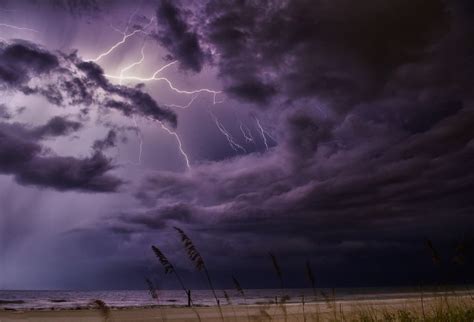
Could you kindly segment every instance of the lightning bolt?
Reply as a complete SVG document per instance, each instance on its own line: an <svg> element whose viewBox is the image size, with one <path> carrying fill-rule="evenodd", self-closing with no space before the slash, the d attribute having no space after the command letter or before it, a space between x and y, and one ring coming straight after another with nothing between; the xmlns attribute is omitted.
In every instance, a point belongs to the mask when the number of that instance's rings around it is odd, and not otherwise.
<svg viewBox="0 0 474 322"><path fill-rule="evenodd" d="M210 93L213 97L213 105L218 104L223 102L224 100L217 101L217 95L221 93L221 91L211 90L213 89L204 88L193 90L185 90L177 88L168 78L158 76L161 72L177 63L177 61L173 61L157 69L150 77L128 76L124 75L127 70L142 63L145 59L144 51L142 46L141 54L141 58L135 62L132 63L121 70L119 76L104 74L105 77L112 79L117 79L121 84L124 80L135 81L143 83L154 81L163 81L175 92L179 94L194 95L188 103L184 105L172 104L168 104L164 106L185 109L189 107L201 93ZM225 128L215 116L215 115L211 113L213 119L220 132L221 132L229 143L230 147L235 151L241 150L245 153L247 152L245 148L236 142L233 137ZM189 157L185 151L184 151L181 139L177 133L169 129L161 121L160 123L162 128L176 138L179 150L186 162L188 169L191 168L190 165ZM247 136L246 140L250 137L253 142L253 139L249 129L250 136Z"/></svg>
<svg viewBox="0 0 474 322"><path fill-rule="evenodd" d="M0 27L4 27L17 30L33 32L34 33L40 33L37 30L25 27L18 26L4 23L0 23Z"/></svg>
<svg viewBox="0 0 474 322"><path fill-rule="evenodd" d="M239 149L245 153L247 152L245 148L236 142L235 141L233 137L225 128L222 124L213 113L209 111L209 112L215 123L220 132L222 133L227 140L229 144L229 145L234 151L238 152Z"/></svg>
<svg viewBox="0 0 474 322"><path fill-rule="evenodd" d="M140 50L141 58L136 61L126 66L120 70L119 76L104 75L107 77L114 79L118 79L120 84L125 80L136 80L141 82L145 82L155 80L162 80L166 82L172 90L179 94L194 95L189 102L185 105L170 104L169 107L176 107L185 108L189 107L200 94L205 92L213 95L213 103L215 104L223 101L217 101L217 95L222 92L206 88L189 91L179 89L168 79L164 77L157 77L158 74L167 68L178 62L176 61L171 62L156 70L155 73L148 79L144 79L134 76L125 76L125 73L134 67L143 63L145 59L145 43ZM134 13L130 16L125 31L120 30L111 25L109 26L122 35L121 39L106 50L93 59L89 59L89 61L98 62L113 52L118 48L126 43L132 36L139 34L150 35L146 31L154 21L153 17L142 29L136 29L131 32L128 32L132 20L138 11L138 7ZM191 168L189 157L183 148L182 140L176 132L168 128L163 122L159 121L161 128L171 135L174 136L177 142L179 150L185 161L187 168ZM143 134L134 116L132 119L134 124L138 131L139 145L138 164L140 165L142 161L143 145ZM33 32L38 34L38 31L33 29L4 23L0 23L0 27Z"/></svg>
<svg viewBox="0 0 474 322"><path fill-rule="evenodd" d="M108 49L108 50L101 54L95 59L92 61L97 61L108 55L115 49L119 46L125 43L127 39L134 35L137 32L127 33L132 18L136 14L137 10L130 16L126 29L122 32L112 26L111 27L121 33L123 36L122 40L118 42ZM123 80L129 78L124 76L126 72L134 67L139 65L143 63L145 59L145 43L141 49L141 57L136 61L128 65L121 69L118 77L110 77L119 80L119 84L122 84ZM178 148L185 161L187 168L190 169L190 163L189 158L186 152L184 151L181 139L178 134L165 126L163 122L159 122L162 129L166 131L169 134L175 137L178 145ZM143 143L143 136L134 116L133 121L135 125L138 130L139 144L139 148L138 163L140 166L142 161ZM156 75L176 62L171 62L158 69L153 75L154 78ZM198 95L196 95L186 106L182 106L182 108L185 108L191 105ZM172 85L172 83L168 80L168 84ZM172 104L176 107L181 107L181 106ZM150 24L152 23L153 19L151 19ZM147 25L145 29L149 26Z"/></svg>
<svg viewBox="0 0 474 322"><path fill-rule="evenodd" d="M136 66L140 65L144 61L145 57L144 51L145 45L146 44L144 44L141 49L141 57L138 61L134 62L127 66L122 69L121 68L120 75L119 84L122 84L123 76L125 72L131 69Z"/></svg>
<svg viewBox="0 0 474 322"><path fill-rule="evenodd" d="M199 95L199 93L192 97L192 98L188 103L184 105L172 104L165 104L165 106L173 108L177 108L186 109L190 107L194 101Z"/></svg>
<svg viewBox="0 0 474 322"><path fill-rule="evenodd" d="M223 92L207 88L203 88L192 90L185 90L176 87L170 79L159 75L163 71L177 63L177 61L172 61L159 68L149 77L142 77L133 75L129 76L125 73L145 61L145 43L140 50L140 58L121 69L118 75L104 74L105 77L116 80L121 84L125 81L131 81L143 83L155 81L162 81L166 83L172 91L178 94L187 95L193 95L188 103L184 105L172 104L168 104L164 106L186 109L191 106L194 101L203 93L207 93L212 95L212 101L214 105L222 103L225 99L218 100L218 95ZM110 54L119 47L125 44L130 38L139 33L150 35L146 31L149 26L153 23L154 18L150 19L150 22L141 29L137 29L131 32L128 32L133 16L137 13L138 9L130 16L125 30L121 31L110 24L111 27L122 35L122 38L105 51L89 61L97 62ZM187 168L191 169L190 159L183 147L182 141L177 132L172 130L165 126L164 122L159 122L162 129L171 135L175 137L179 150L185 161ZM219 129L231 144L232 149L238 149L247 152L242 146L235 142L231 135L227 131L218 120L214 117ZM141 162L143 138L140 130L139 135L140 140L139 155L139 165ZM134 118L134 123L138 129L138 126Z"/></svg>
<svg viewBox="0 0 474 322"><path fill-rule="evenodd" d="M240 127L239 127L244 138L245 138L246 142L251 142L255 144L255 141L252 134L250 129L245 125L241 122L240 123Z"/></svg>
<svg viewBox="0 0 474 322"><path fill-rule="evenodd" d="M178 144L178 147L181 154L184 158L187 168L189 169L191 168L189 158L187 154L184 150L182 144L182 142L179 136L176 132L171 130L165 126L163 122L159 121L161 122L159 122L162 128L163 129L168 133L173 136L174 136Z"/></svg>
<svg viewBox="0 0 474 322"><path fill-rule="evenodd" d="M174 85L167 77L158 77L159 73L177 63L177 61L173 61L156 70L151 77L128 76L124 76L124 72L144 62L145 58L143 46L141 52L141 57L138 61L131 64L121 70L119 76L107 74L104 74L105 77L112 79L118 79L120 83L126 80L131 81L135 81L143 83L154 81L165 81L173 91L179 94L193 95L203 93L210 93L213 97L213 104L218 104L223 102L225 99L217 100L217 95L223 92L222 91L218 91L207 88L203 88L194 90L183 90L176 87ZM133 14L129 18L125 31L121 31L111 25L112 28L123 35L122 39L116 43L103 53L99 54L96 58L91 60L92 61L96 62L113 52L118 47L127 42L128 39L137 33L143 33L146 35L150 35L144 31L154 22L154 17L151 18L149 23L142 29L137 29L130 33L127 33L132 19L136 14L139 8L137 8ZM188 104L184 105L169 104L170 107L188 108L197 97L195 95Z"/></svg>
<svg viewBox="0 0 474 322"><path fill-rule="evenodd" d="M123 80L134 81L138 82L143 83L154 81L164 81L168 85L170 89L179 94L194 95L192 94L208 93L213 96L213 104L217 104L223 102L217 100L217 95L223 92L222 91L218 91L207 88L203 88L192 90L186 90L180 89L174 86L172 82L167 78L158 76L162 71L177 63L177 61L173 61L169 63L156 70L150 77L129 76L104 74L104 76L110 79L117 79L123 81Z"/></svg>
<svg viewBox="0 0 474 322"><path fill-rule="evenodd" d="M181 139L178 134L174 131L168 128L162 121L158 121L154 119L147 117L149 118L145 118L153 123L154 123L158 122L163 130L164 130L169 134L175 137L176 141L178 145L178 149L183 157L184 158L187 169L191 169L190 159L186 152L184 151ZM140 143L139 148L138 163L132 163L136 165L141 165L142 154L143 148L143 138L142 133L137 123L135 118L133 118L133 121L135 125L138 130Z"/></svg>
<svg viewBox="0 0 474 322"><path fill-rule="evenodd" d="M141 50L141 57L136 61L121 69L119 76L104 74L105 77L118 80L121 85L124 80L132 80L140 82L158 81L161 80L166 82L173 91L179 94L194 95L188 103L184 105L173 104L169 104L165 106L185 109L191 106L191 105L198 97L202 93L209 93L213 95L213 104L222 103L223 101L217 101L217 95L222 92L204 88L190 91L179 89L173 85L173 84L168 78L162 77L158 77L159 73L177 63L177 61L173 61L161 67L154 72L150 78L146 78L135 76L125 76L125 72L138 65L144 62L145 58L144 49L144 45ZM179 150L185 161L187 168L191 169L190 158L184 150L181 138L180 137L177 132L170 129L160 122L161 128L171 135L175 137ZM244 148L237 144L240 148Z"/></svg>
<svg viewBox="0 0 474 322"><path fill-rule="evenodd" d="M178 134L174 131L165 126L163 122L159 122L162 128L169 134L175 137L178 145L178 148L185 161L187 168L191 169L189 157L185 151L184 151L181 139ZM125 72L138 65L144 62L145 58L144 50L145 44L141 47L141 55L140 59L134 62L120 70L119 83L121 84L125 76L124 77ZM198 92L191 100L187 105L182 106L174 104L171 104L167 106L185 108L189 107L199 94ZM140 140L139 157L139 164L141 164L141 160L143 141L143 137L140 130L139 135ZM157 70L153 76L154 76L176 62L172 62L165 65ZM136 126L138 127L135 118L133 120Z"/></svg>
<svg viewBox="0 0 474 322"><path fill-rule="evenodd" d="M137 130L137 135L139 139L139 148L138 161L138 165L141 165L142 161L143 143L143 135L141 130L138 124L134 115L133 114L132 118L135 126Z"/></svg>
<svg viewBox="0 0 474 322"><path fill-rule="evenodd" d="M126 43L129 38L132 37L137 34L141 33L146 35L150 35L145 30L153 23L154 19L154 17L152 17L147 25L145 25L143 29L136 29L133 31L129 33L127 33L129 26L131 18L129 19L129 23L127 26L126 30L122 33L120 30L113 28L122 34L122 39L113 45L107 50L104 52L100 54L95 58L88 61L97 62L110 54L116 49L125 43Z"/></svg>
<svg viewBox="0 0 474 322"><path fill-rule="evenodd" d="M139 142L139 144L137 162L130 162L133 164L137 165L141 165L142 161L143 145L143 134L137 122L136 117L135 115L132 115L132 120L134 124L137 131L137 135ZM141 57L138 61L134 62L120 70L120 74L121 76L128 70L142 63L144 59L144 52L145 44L144 44L141 49ZM121 84L122 82L120 79L119 83ZM127 28L128 30L128 25Z"/></svg>
<svg viewBox="0 0 474 322"><path fill-rule="evenodd" d="M269 138L276 143L277 142L271 135L268 131L263 128L258 118L255 117L255 120L258 128L262 137L265 147L268 152L269 148L267 137Z"/></svg>

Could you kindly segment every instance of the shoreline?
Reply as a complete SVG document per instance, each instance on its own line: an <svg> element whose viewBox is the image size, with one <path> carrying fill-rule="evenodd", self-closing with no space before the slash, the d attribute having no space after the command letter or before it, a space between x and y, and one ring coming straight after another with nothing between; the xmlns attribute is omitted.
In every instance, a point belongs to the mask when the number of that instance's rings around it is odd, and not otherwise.
<svg viewBox="0 0 474 322"><path fill-rule="evenodd" d="M316 298L313 294L305 295L305 303L322 305L330 301L336 301L339 303L344 303L370 301L381 300L385 301L418 299L422 296L427 299L432 298L447 297L469 297L474 299L474 289L464 290L447 289L449 290L437 291L428 290L421 292L417 291L407 292L356 293L341 295L335 294L335 299L328 295L326 299L320 293ZM94 310L94 305L91 301L103 299L90 298L88 303L74 304L74 300L62 299L44 299L52 305L48 307L9 307L9 305L24 305L28 304L28 300L15 299L17 300L0 299L0 312L9 311L13 312L44 311L69 311ZM188 308L185 304L179 303L174 299L160 299L157 303L138 305L112 305L104 301L108 308L116 310L139 309L176 308ZM232 306L269 305L275 305L274 297L268 298L254 299L254 301L248 297L245 300L240 296L229 299L235 303L231 303ZM286 300L285 304L289 305L294 304L301 304L302 296L293 296ZM194 307L218 307L215 303L209 304L195 303ZM221 302L222 307L230 305L226 302ZM62 304L62 306L56 306L53 304ZM276 288L275 293L280 292ZM278 299L283 298L279 294Z"/></svg>
<svg viewBox="0 0 474 322"><path fill-rule="evenodd" d="M220 305L226 321L248 321L252 320L267 321L271 318L272 321L301 321L317 314L321 321L327 321L335 315L349 316L364 311L396 312L400 310L409 310L418 314L423 310L434 310L439 303L454 303L474 307L474 299L468 295L446 295L440 296L431 296L390 299L340 300L329 302L310 302L304 303L298 302L279 304ZM198 321L197 314L202 321L222 321L217 306L195 306L191 308L179 306L156 305L154 306L138 307L100 308L68 309L56 309L26 310L14 311L0 310L0 322L34 321L43 322L95 322L104 321L113 322L132 321L136 322L143 321Z"/></svg>

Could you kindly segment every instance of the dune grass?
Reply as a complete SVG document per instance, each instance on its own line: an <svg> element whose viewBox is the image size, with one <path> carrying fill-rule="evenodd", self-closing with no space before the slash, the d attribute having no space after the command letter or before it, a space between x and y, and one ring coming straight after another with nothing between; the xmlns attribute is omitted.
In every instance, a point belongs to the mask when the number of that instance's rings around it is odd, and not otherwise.
<svg viewBox="0 0 474 322"><path fill-rule="evenodd" d="M474 304L472 300L461 297L452 297L438 296L428 303L426 308L422 310L421 305L414 305L404 308L390 308L378 309L375 307L362 307L355 311L353 318L345 321L376 322L381 321L396 322L470 322L474 321Z"/></svg>
<svg viewBox="0 0 474 322"><path fill-rule="evenodd" d="M243 298L246 314L238 318L236 312L237 306L232 304L232 299L226 291L222 291L225 301L230 308L226 313L233 312L229 315L223 312L220 301L203 258L190 238L182 229L174 227L183 243L186 253L197 270L204 273L207 281L216 301L217 307L221 321L294 321L371 322L385 321L402 322L455 322L474 321L474 299L469 292L463 294L452 291L439 292L433 293L426 293L421 289L418 298L370 301L338 301L334 288L330 294L317 288L315 275L308 260L304 267L309 288L312 290L313 296L307 296L301 295L301 303L288 303L289 297L285 294L281 295L275 294L275 302L259 305L248 305L245 291L238 280L232 275L232 281L239 297ZM187 292L184 282L168 259L156 246L152 246L152 250L165 270L165 274L174 274L185 292ZM284 274L274 253L268 253L282 291L285 292L284 283ZM434 265L440 265L443 260L431 241L425 239L425 244L430 254ZM458 246L455 263L460 264L464 260L465 255ZM197 312L198 320L202 320Z"/></svg>

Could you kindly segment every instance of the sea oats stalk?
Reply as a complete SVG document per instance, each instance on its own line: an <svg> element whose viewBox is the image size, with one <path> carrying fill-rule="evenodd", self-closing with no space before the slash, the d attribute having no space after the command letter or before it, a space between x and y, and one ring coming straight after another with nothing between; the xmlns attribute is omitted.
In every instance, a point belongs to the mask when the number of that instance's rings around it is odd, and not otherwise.
<svg viewBox="0 0 474 322"><path fill-rule="evenodd" d="M272 321L272 316L266 311L269 310L269 307L261 307L259 310L259 315L252 317L257 321L263 321L265 320Z"/></svg>
<svg viewBox="0 0 474 322"><path fill-rule="evenodd" d="M459 268L464 266L467 259L468 259L470 251L472 251L472 241L474 240L469 240L464 237L463 239L456 244L455 248L454 255L452 258L452 262L459 267ZM471 292L471 289L465 277L463 279L463 284L467 293L471 298L474 301L474 297Z"/></svg>
<svg viewBox="0 0 474 322"><path fill-rule="evenodd" d="M162 306L160 305L160 301L157 287L155 285L149 278L145 278L145 281L147 285L148 289L148 291L151 297L156 300L160 310L161 317L163 321L166 321L165 314L164 314Z"/></svg>
<svg viewBox="0 0 474 322"><path fill-rule="evenodd" d="M235 289L239 292L244 299L245 299L245 294L243 288L242 289L241 285L237 279L233 276L232 275L232 279L234 284Z"/></svg>
<svg viewBox="0 0 474 322"><path fill-rule="evenodd" d="M278 277L280 283L281 289L284 289L284 286L282 272L279 265L275 255L274 254L270 252L269 255L271 258L274 269Z"/></svg>
<svg viewBox="0 0 474 322"><path fill-rule="evenodd" d="M456 244L455 250L455 253L452 259L452 261L456 264L460 266L463 266L465 262L468 253L469 247L468 242L465 238Z"/></svg>
<svg viewBox="0 0 474 322"><path fill-rule="evenodd" d="M311 285L313 292L316 298L317 296L317 295L315 279L309 260L307 260L306 263L306 274Z"/></svg>
<svg viewBox="0 0 474 322"><path fill-rule="evenodd" d="M241 285L237 278L234 276L232 276L232 278L234 286L238 293L240 293L242 297L243 298L247 313L247 317L250 322L250 317L248 305L244 290Z"/></svg>
<svg viewBox="0 0 474 322"><path fill-rule="evenodd" d="M280 301L278 305L283 312L284 314L284 318L286 322L288 318L288 316L287 308L286 304L290 299L291 298L287 295L283 295L285 296L282 296Z"/></svg>
<svg viewBox="0 0 474 322"><path fill-rule="evenodd" d="M173 227L178 233L190 260L194 263L195 267L198 271L203 271L206 277L210 288L212 292L219 310L222 320L224 321L223 313L214 287L208 270L206 266L203 258L199 252L190 238L183 230L177 227Z"/></svg>
<svg viewBox="0 0 474 322"><path fill-rule="evenodd" d="M105 322L106 322L109 320L110 316L110 309L105 302L99 299L97 299L92 301L92 304L96 306L99 310L101 315L104 319Z"/></svg>
<svg viewBox="0 0 474 322"><path fill-rule="evenodd" d="M319 304L317 303L318 297L317 291L316 288L316 283L312 268L309 260L307 260L306 263L306 275L309 281L314 294L314 298L316 303L316 321L320 322L319 321Z"/></svg>
<svg viewBox="0 0 474 322"><path fill-rule="evenodd" d="M227 303L232 309L234 317L234 320L237 321L237 317L235 309L233 305L232 304L231 299L228 293L224 290L223 289L224 298L225 298Z"/></svg>
<svg viewBox="0 0 474 322"><path fill-rule="evenodd" d="M150 295L153 299L158 299L158 296L157 291L153 283L149 278L145 278L145 281L147 285L148 289L148 291Z"/></svg>
<svg viewBox="0 0 474 322"><path fill-rule="evenodd" d="M165 270L165 274L174 274L179 283L184 291L186 295L189 299L189 304L192 308L193 302L190 294L190 290L186 288L182 278L181 277L173 265L164 254L157 246L153 245L152 244L151 248L153 252L158 259L160 263L161 263ZM197 317L200 322L201 318L198 312L194 307L193 310Z"/></svg>
<svg viewBox="0 0 474 322"><path fill-rule="evenodd" d="M185 286L183 281L181 277L178 273L175 268L172 264L158 247L152 244L151 248L153 252L158 259L160 263L161 263L165 270L165 274L174 274L180 284L182 288L186 293L187 295L188 290Z"/></svg>
<svg viewBox="0 0 474 322"><path fill-rule="evenodd" d="M336 297L335 288L332 288L331 291L331 298L333 302L333 312L334 318L337 322L337 306Z"/></svg>
<svg viewBox="0 0 474 322"><path fill-rule="evenodd" d="M282 289L284 293L284 287L282 270L281 269L276 257L273 253L270 252L269 255L272 261L273 267L279 280L281 289ZM286 308L285 303L288 297L285 295L281 297L280 304L280 308L284 311L285 321L287 321L287 312ZM278 305L278 300L276 304Z"/></svg>
<svg viewBox="0 0 474 322"><path fill-rule="evenodd" d="M159 248L153 245L152 244L151 248L155 255L158 259L164 268L165 270L165 274L172 273L175 271L173 266L169 260L167 258L161 251Z"/></svg>
<svg viewBox="0 0 474 322"><path fill-rule="evenodd" d="M424 302L424 292L422 284L420 287L421 306L421 308L423 319L424 322L426 319L425 309Z"/></svg>
<svg viewBox="0 0 474 322"><path fill-rule="evenodd" d="M438 252L435 248L431 240L427 239L426 241L426 245L431 254L432 259L434 264L438 266L441 262L441 258Z"/></svg>
<svg viewBox="0 0 474 322"><path fill-rule="evenodd" d="M303 318L304 322L306 322L305 304L305 298L303 293L302 295L302 306Z"/></svg>

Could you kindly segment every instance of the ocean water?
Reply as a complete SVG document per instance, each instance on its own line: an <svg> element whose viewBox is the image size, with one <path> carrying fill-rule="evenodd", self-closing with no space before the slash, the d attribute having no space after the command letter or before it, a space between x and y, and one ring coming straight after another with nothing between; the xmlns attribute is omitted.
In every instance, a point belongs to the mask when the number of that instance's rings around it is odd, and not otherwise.
<svg viewBox="0 0 474 322"><path fill-rule="evenodd" d="M110 307L120 308L133 307L142 307L158 305L172 305L183 306L187 304L187 298L183 290L164 290L159 292L159 301L151 298L150 294L145 290L101 291L0 291L0 310L8 309L13 310L60 309L84 309L92 307L91 302L97 299L104 301ZM232 304L261 304L273 302L276 296L280 298L284 295L289 296L288 302L301 302L304 295L306 303L315 300L313 289L288 289L284 290L272 289L250 289L245 291L245 300L236 290L225 290ZM404 289L370 288L362 289L336 289L333 296L332 290L322 290L327 297L339 300L395 298L405 298L420 295L413 287ZM192 290L192 298L195 305L212 306L216 303L211 291L207 290ZM229 304L222 289L215 291L222 305ZM318 301L324 301L323 295L318 294Z"/></svg>

